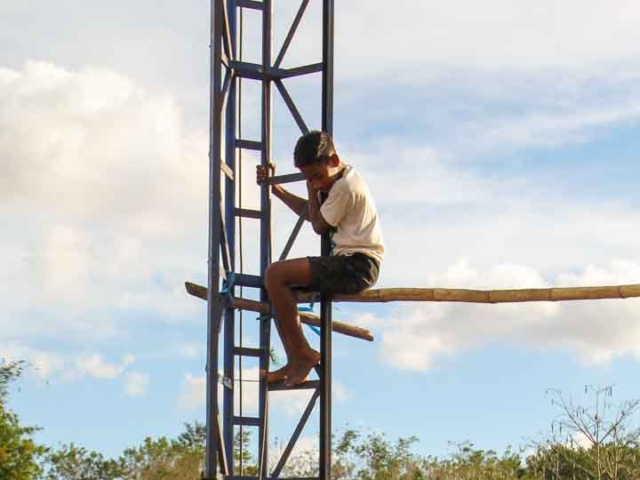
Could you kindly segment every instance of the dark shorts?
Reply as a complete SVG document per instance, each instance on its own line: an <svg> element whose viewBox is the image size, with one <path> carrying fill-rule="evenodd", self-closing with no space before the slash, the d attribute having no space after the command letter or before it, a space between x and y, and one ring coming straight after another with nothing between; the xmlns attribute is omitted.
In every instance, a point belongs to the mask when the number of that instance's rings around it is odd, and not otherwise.
<svg viewBox="0 0 640 480"><path fill-rule="evenodd" d="M304 289L319 292L323 292L339 294L354 294L371 287L377 280L379 273L379 263L370 256L360 253L349 255L308 257L311 267L311 284Z"/></svg>

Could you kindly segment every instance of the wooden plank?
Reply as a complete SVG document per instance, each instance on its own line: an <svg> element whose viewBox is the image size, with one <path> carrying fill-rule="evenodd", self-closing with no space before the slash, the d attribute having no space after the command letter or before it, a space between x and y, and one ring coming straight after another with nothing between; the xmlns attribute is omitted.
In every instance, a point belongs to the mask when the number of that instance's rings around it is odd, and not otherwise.
<svg viewBox="0 0 640 480"><path fill-rule="evenodd" d="M374 341L373 335L366 329L338 321L333 320L332 331L349 336L369 341ZM270 305L267 303L235 297L230 306L234 308L252 311L265 314L270 314ZM186 289L188 293L204 300L207 300L207 288L190 282L185 282ZM299 312L300 320L302 323L319 327L321 326L320 317L312 313L306 312Z"/></svg>

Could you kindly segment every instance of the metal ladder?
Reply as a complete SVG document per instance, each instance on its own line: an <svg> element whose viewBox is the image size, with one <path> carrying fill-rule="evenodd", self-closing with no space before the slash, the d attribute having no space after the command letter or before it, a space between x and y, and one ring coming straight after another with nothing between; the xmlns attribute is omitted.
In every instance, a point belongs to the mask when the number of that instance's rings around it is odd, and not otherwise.
<svg viewBox="0 0 640 480"><path fill-rule="evenodd" d="M334 0L315 0L322 2L322 62L291 68L282 68L281 63L292 41L310 0L303 0L275 60L272 56L273 18L273 0L211 0L210 91L210 136L209 159L210 164L208 306L206 414L207 434L204 479L211 480L218 478L218 473L229 479L278 478L316 403L320 399L319 479L331 479L331 301L321 296L321 364L317 371L320 379L293 388L313 389L311 398L273 471L268 472L269 391L289 389L283 385L267 385L262 375L259 384L258 416L237 415L235 411L235 365L237 358L258 358L260 371L269 371L272 314L268 313L259 316L259 347L248 347L236 344L236 309L233 304L239 287L259 289L261 302L269 301L263 283L264 272L272 260L270 188L265 184L261 189L259 210L244 209L236 204L236 191L238 184L239 152L246 150L259 152L261 165L267 166L271 160L272 133L271 124L273 87L275 86L302 133L306 133L308 128L286 86L286 79L311 74L322 74L322 110L321 129L330 133L333 129L333 28ZM259 276L236 272L236 220L240 218L260 221L260 255ZM242 78L261 84L261 127L260 140L239 138L238 132L242 130L238 120L238 89ZM238 19L246 9L259 11L262 21L262 64L243 62L238 53ZM258 475L254 477L240 477L234 471L234 427L258 427ZM279 259L286 258L304 222L300 217ZM303 179L299 173L272 177L269 184L290 182ZM321 254L329 254L329 239L322 238ZM219 381L223 386L223 410L220 416ZM219 360L221 340L223 369L220 375Z"/></svg>

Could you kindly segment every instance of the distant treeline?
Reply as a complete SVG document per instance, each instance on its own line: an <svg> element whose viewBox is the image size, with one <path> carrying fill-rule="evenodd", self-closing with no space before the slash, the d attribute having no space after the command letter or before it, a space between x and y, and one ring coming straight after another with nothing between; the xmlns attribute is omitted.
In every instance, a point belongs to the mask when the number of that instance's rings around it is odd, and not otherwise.
<svg viewBox="0 0 640 480"><path fill-rule="evenodd" d="M551 423L551 433L546 437L517 449L508 448L503 454L476 448L470 441L452 445L454 453L444 458L415 454L418 437L400 438L392 442L382 434L346 429L335 435L332 471L333 479L385 480L640 480L640 431L634 426L638 400L612 404L612 389L586 387L584 396L590 402L588 406L578 405L566 400L557 390L548 392L560 413ZM117 458L111 459L72 443L56 447L40 446L32 439L38 428L22 426L17 415L7 409L8 385L22 373L24 363L0 362L0 480L196 480L202 477L205 435L205 427L199 423L187 423L182 433L175 438L145 439L140 446L127 449ZM252 476L258 473L249 432L245 430L235 438L234 468L237 475ZM279 477L317 477L317 451L304 451L292 457Z"/></svg>

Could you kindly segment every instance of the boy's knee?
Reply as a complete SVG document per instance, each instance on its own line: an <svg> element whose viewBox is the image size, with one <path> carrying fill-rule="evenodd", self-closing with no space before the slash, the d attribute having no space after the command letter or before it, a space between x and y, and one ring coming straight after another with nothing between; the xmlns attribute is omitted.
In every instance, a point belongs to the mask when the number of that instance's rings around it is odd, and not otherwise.
<svg viewBox="0 0 640 480"><path fill-rule="evenodd" d="M273 287L273 286L282 282L281 276L281 272L279 267L278 262L276 262L269 265L265 271L265 287L269 292Z"/></svg>

